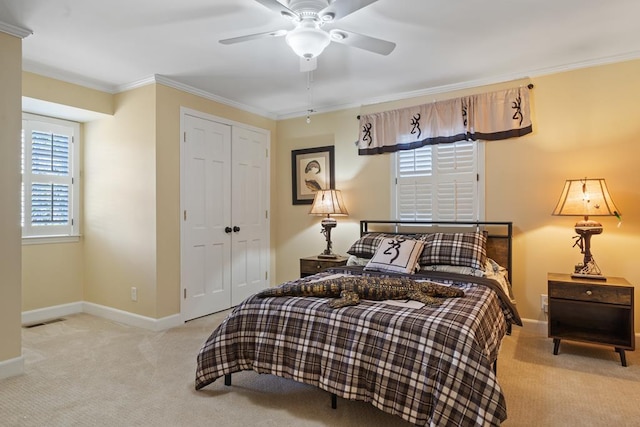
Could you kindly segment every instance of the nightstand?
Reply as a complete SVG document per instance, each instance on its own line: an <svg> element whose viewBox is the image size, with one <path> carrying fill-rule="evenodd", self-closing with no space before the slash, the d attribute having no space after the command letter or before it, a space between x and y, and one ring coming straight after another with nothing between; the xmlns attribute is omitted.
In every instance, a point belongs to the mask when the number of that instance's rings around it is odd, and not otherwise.
<svg viewBox="0 0 640 427"><path fill-rule="evenodd" d="M625 354L625 350L635 350L634 320L634 287L623 278L607 277L606 281L594 279L573 278L568 274L548 273L548 337L553 338L554 346L553 354L557 356L561 340L565 339L570 340L613 346L620 356L622 366L627 366Z"/></svg>
<svg viewBox="0 0 640 427"><path fill-rule="evenodd" d="M345 266L348 258L343 256L339 256L336 258L321 258L317 256L311 256L313 257L300 258L300 276L304 277L315 274L327 268L334 267Z"/></svg>

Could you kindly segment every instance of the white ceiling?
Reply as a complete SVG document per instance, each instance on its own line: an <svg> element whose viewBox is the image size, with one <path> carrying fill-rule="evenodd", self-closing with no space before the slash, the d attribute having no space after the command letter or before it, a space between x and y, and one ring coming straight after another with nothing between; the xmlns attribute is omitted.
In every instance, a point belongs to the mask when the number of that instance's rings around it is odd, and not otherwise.
<svg viewBox="0 0 640 427"><path fill-rule="evenodd" d="M0 0L0 22L33 31L23 42L23 65L26 70L112 92L116 92L153 78L175 84L269 117L280 118L305 115L307 110L323 111L527 77L603 63L640 58L640 0L380 0L336 22L332 28L339 28L395 42L398 46L389 56L383 56L332 42L318 59L318 68L312 74L311 90L307 89L308 74L299 71L299 59L286 44L283 37L255 40L235 45L221 45L219 39L292 27L290 22L253 0Z"/></svg>

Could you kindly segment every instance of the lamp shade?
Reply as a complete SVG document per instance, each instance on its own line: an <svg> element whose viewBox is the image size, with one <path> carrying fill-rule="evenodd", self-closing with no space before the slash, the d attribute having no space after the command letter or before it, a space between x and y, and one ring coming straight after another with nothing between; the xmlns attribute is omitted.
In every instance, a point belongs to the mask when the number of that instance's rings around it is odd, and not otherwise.
<svg viewBox="0 0 640 427"><path fill-rule="evenodd" d="M309 215L320 215L327 216L331 215L336 216L347 216L348 212L342 198L340 190L329 189L329 190L317 190Z"/></svg>
<svg viewBox="0 0 640 427"><path fill-rule="evenodd" d="M553 212L553 215L570 216L619 216L620 212L615 205L611 197L604 179L588 179L583 179L566 181L559 200Z"/></svg>

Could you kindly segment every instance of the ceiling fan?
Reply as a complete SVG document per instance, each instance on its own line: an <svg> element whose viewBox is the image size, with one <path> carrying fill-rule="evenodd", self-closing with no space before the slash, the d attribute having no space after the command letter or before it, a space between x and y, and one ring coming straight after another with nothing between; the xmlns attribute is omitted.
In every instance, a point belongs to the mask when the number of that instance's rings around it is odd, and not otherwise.
<svg viewBox="0 0 640 427"><path fill-rule="evenodd" d="M282 2L275 0L254 0L293 22L295 27L289 31L285 29L225 39L218 41L223 44L233 44L262 38L286 36L286 42L301 59L301 71L310 71L316 68L316 59L332 41L383 55L388 55L395 49L395 43L356 33L340 29L331 29L327 31L323 30L324 25L331 24L344 17L378 0L282 0Z"/></svg>

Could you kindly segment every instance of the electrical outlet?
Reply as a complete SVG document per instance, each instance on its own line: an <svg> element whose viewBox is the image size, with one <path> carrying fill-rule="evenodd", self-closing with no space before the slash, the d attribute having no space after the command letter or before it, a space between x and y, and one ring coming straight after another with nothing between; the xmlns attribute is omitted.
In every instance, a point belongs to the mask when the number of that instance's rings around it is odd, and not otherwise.
<svg viewBox="0 0 640 427"><path fill-rule="evenodd" d="M133 301L137 301L137 288L135 287L131 287L131 300Z"/></svg>
<svg viewBox="0 0 640 427"><path fill-rule="evenodd" d="M540 297L540 304L541 310L545 313L549 312L548 311L548 296L545 294L541 294Z"/></svg>

